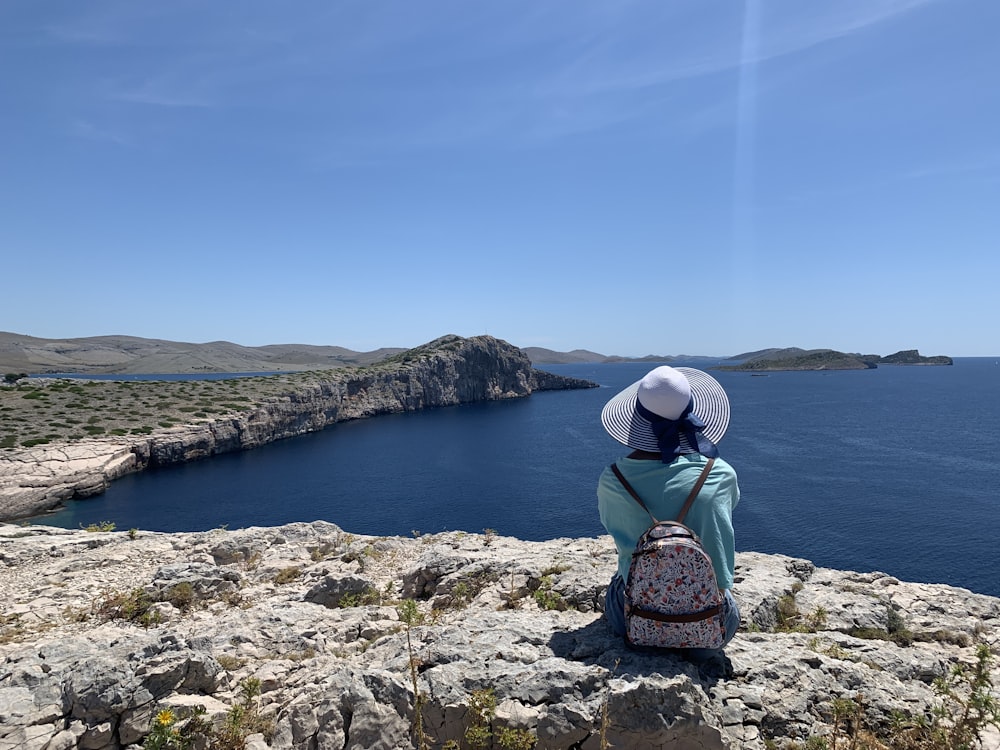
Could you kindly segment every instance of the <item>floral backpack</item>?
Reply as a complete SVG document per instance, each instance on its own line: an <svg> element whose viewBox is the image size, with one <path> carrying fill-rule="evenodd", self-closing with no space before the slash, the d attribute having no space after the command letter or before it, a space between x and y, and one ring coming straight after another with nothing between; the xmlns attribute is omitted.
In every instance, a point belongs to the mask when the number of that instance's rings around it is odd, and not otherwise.
<svg viewBox="0 0 1000 750"><path fill-rule="evenodd" d="M720 648L725 640L723 596L718 586L712 561L695 532L683 524L683 520L701 489L715 461L709 459L676 520L659 522L613 463L611 468L622 485L650 517L653 523L636 543L624 591L626 635L626 643L634 647L685 648Z"/></svg>

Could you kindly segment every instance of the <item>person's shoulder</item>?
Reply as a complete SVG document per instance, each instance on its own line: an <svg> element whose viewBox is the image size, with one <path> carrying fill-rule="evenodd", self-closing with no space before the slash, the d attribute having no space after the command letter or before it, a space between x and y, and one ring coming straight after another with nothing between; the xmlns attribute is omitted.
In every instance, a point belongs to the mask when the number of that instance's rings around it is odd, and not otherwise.
<svg viewBox="0 0 1000 750"><path fill-rule="evenodd" d="M735 476L736 472L732 465L720 457L717 457L713 466L712 472L727 473Z"/></svg>
<svg viewBox="0 0 1000 750"><path fill-rule="evenodd" d="M603 485L607 485L611 483L617 483L617 479L612 468L615 462L612 462L605 465L601 470L598 477L598 482L599 486Z"/></svg>
<svg viewBox="0 0 1000 750"><path fill-rule="evenodd" d="M738 477L734 468L727 461L717 457L711 473L710 482L719 491L727 491L739 497Z"/></svg>
<svg viewBox="0 0 1000 750"><path fill-rule="evenodd" d="M717 457L710 473L709 482L716 486L724 486L732 484L734 485L739 481L735 470L730 464L720 457Z"/></svg>
<svg viewBox="0 0 1000 750"><path fill-rule="evenodd" d="M613 461L606 464L602 467L600 472L600 476L610 475L614 476L612 467L617 463Z"/></svg>

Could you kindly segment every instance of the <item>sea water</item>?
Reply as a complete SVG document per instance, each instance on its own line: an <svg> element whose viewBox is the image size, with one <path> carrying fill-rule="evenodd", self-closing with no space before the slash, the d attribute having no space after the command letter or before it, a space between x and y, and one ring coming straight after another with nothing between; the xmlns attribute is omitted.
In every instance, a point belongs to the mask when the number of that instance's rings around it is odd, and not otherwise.
<svg viewBox="0 0 1000 750"><path fill-rule="evenodd" d="M777 372L761 377L710 369L729 393L733 418L719 450L738 472L742 497L734 515L738 550L777 553L809 559L818 565L858 571L881 571L905 580L948 583L1000 597L1000 570L996 558L1000 511L1000 368L992 358L957 358L954 366L885 366L865 371ZM241 452L123 477L101 496L68 504L63 510L34 521L72 528L111 520L120 529L184 531L257 526L323 519L355 534L406 535L451 530L484 531L531 540L603 535L596 510L595 483L602 468L627 451L604 433L598 416L605 401L655 365L644 363L544 366L546 370L598 382L600 389L537 393L525 399L442 408L344 423L320 432Z"/></svg>

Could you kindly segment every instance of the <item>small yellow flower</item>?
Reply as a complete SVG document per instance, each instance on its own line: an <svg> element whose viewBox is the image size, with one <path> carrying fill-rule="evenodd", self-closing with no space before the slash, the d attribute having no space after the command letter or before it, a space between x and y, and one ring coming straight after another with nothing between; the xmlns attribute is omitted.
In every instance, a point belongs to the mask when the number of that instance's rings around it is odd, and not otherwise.
<svg viewBox="0 0 1000 750"><path fill-rule="evenodd" d="M166 708L159 711L156 715L155 720L157 724L164 727L168 727L173 725L175 721L175 717L173 712L170 708Z"/></svg>

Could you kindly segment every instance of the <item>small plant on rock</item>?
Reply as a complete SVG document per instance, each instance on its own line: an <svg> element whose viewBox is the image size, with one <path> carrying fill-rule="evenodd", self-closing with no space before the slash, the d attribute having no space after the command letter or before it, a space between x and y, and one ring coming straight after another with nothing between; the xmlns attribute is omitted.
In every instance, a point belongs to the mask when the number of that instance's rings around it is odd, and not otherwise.
<svg viewBox="0 0 1000 750"><path fill-rule="evenodd" d="M538 742L538 738L528 731L523 729L518 729L507 727L502 727L497 730L497 742L500 748L504 750L533 750Z"/></svg>
<svg viewBox="0 0 1000 750"><path fill-rule="evenodd" d="M382 593L369 585L363 591L345 594L338 599L337 606L341 608L347 608L372 605L378 605L382 603Z"/></svg>
<svg viewBox="0 0 1000 750"><path fill-rule="evenodd" d="M19 639L25 633L25 628L21 620L21 614L14 613L9 615L4 614L0 614L0 644L8 643Z"/></svg>
<svg viewBox="0 0 1000 750"><path fill-rule="evenodd" d="M610 716L610 706L611 688L610 679L617 671L620 664L620 659L616 659L614 666L610 674L603 698L601 704L599 735L599 750L608 750L611 746L608 737L608 731L611 725Z"/></svg>
<svg viewBox="0 0 1000 750"><path fill-rule="evenodd" d="M429 750L429 741L424 730L422 713L426 696L420 692L418 682L418 671L419 663L415 655L411 638L411 629L416 626L422 624L424 618L413 599L405 599L397 605L396 609L400 620L405 626L409 669L413 694L413 709L414 713L412 725L413 735L419 750Z"/></svg>
<svg viewBox="0 0 1000 750"><path fill-rule="evenodd" d="M897 731L893 744L894 750L968 750L981 747L983 732L989 728L1000 729L1000 702L994 694L991 674L994 657L988 644L978 644L976 651L976 662L970 666L961 664L954 665L949 673L935 681L934 688L941 702L932 707L930 720L905 721L897 717Z"/></svg>
<svg viewBox="0 0 1000 750"><path fill-rule="evenodd" d="M491 724L495 713L496 699L492 687L475 691L470 694L469 707L470 722L464 735L465 740L471 748L486 748L492 736Z"/></svg>
<svg viewBox="0 0 1000 750"><path fill-rule="evenodd" d="M302 573L301 567L295 566L291 566L282 569L275 575L274 582L279 585L290 583L300 577Z"/></svg>
<svg viewBox="0 0 1000 750"><path fill-rule="evenodd" d="M542 609L565 611L568 607L561 594L553 590L553 584L551 576L545 575L540 579L539 587L534 591L533 595L536 601Z"/></svg>
<svg viewBox="0 0 1000 750"><path fill-rule="evenodd" d="M152 609L155 602L149 594L141 588L135 588L129 591L108 590L92 606L92 614L101 621L120 620L140 625L145 628L158 624L160 620L159 613Z"/></svg>
<svg viewBox="0 0 1000 750"><path fill-rule="evenodd" d="M142 746L146 750L181 750L189 745L189 739L184 736L178 726L178 717L172 709L164 708L157 712L152 723L151 730Z"/></svg>
<svg viewBox="0 0 1000 750"><path fill-rule="evenodd" d="M208 738L212 733L211 725L205 718L206 711L203 706L197 706L185 716L173 708L164 708L159 710L154 717L150 730L142 746L146 750L187 750L191 748L205 747L204 742L196 742L196 738Z"/></svg>
<svg viewBox="0 0 1000 750"><path fill-rule="evenodd" d="M194 588L190 582L183 581L173 585L167 590L164 600L168 602L182 612L188 612L192 608L196 601L197 597Z"/></svg>
<svg viewBox="0 0 1000 750"><path fill-rule="evenodd" d="M832 750L837 750L838 746L850 748L850 750L882 750L885 746L863 726L864 712L863 696L858 694L851 698L837 698L832 701L833 725L831 746ZM839 742L843 737L844 745Z"/></svg>
<svg viewBox="0 0 1000 750"><path fill-rule="evenodd" d="M538 742L538 738L528 730L509 727L498 727L494 732L493 723L496 711L496 698L493 687L472 691L469 697L468 722L463 738L465 747L474 749L485 748L499 748L503 750L533 750ZM461 750L463 745L453 740L444 746L444 750Z"/></svg>
<svg viewBox="0 0 1000 750"><path fill-rule="evenodd" d="M216 732L210 747L214 750L243 750L247 739L251 734L262 733L267 740L274 733L273 722L261 716L260 705L261 684L259 679L248 677L240 682L241 701L230 707L222 727Z"/></svg>
<svg viewBox="0 0 1000 750"><path fill-rule="evenodd" d="M103 521L89 524L85 527L80 526L87 532L110 532L115 530L116 524L111 521Z"/></svg>
<svg viewBox="0 0 1000 750"><path fill-rule="evenodd" d="M235 671L245 665L246 659L227 654L219 654L216 658L216 660L223 669L230 672Z"/></svg>

